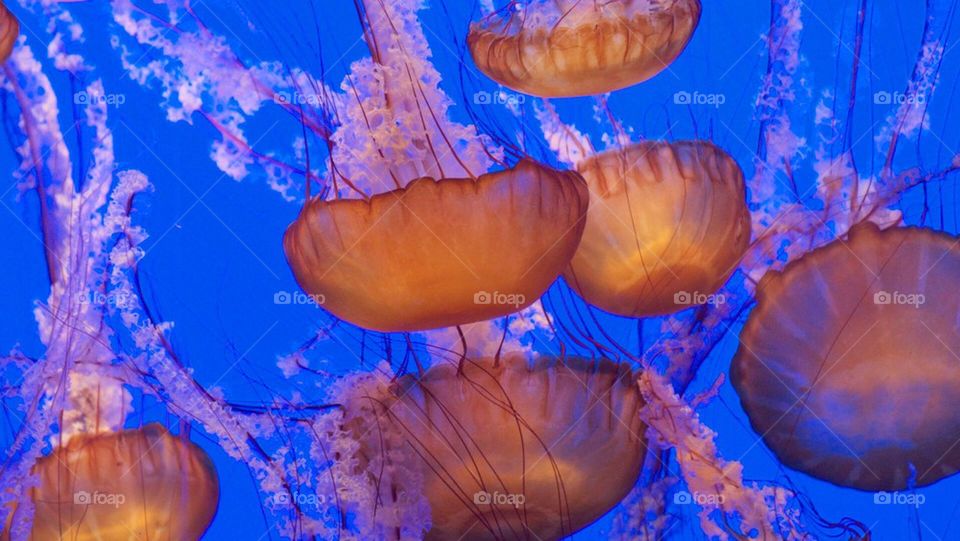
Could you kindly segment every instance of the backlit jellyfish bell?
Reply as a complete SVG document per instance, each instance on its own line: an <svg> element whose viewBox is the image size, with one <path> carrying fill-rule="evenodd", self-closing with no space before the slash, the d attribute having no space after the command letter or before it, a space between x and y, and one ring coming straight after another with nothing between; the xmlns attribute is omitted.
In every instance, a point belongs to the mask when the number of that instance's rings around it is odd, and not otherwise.
<svg viewBox="0 0 960 541"><path fill-rule="evenodd" d="M644 426L637 411L644 404L630 368L605 360L541 358L530 364L523 355L509 355L502 358L438 364L419 376L407 375L396 381L385 395L374 400L358 400L346 410L362 422L363 443L369 456L388 457L383 441L413 449L409 463L385 466L423 471L423 491L429 503L432 527L426 535L427 540L560 539L586 527L619 503L633 487L639 475L645 453ZM383 436L383 431L401 434L395 441Z"/></svg>
<svg viewBox="0 0 960 541"><path fill-rule="evenodd" d="M526 159L511 169L469 178L419 178L400 188L365 199L311 199L284 236L285 252L300 285L309 293L323 297L323 306L339 317L365 328L383 331L412 331L452 326L503 316L532 304L551 284L571 259L583 229L588 196L583 180L574 172L561 172ZM509 296L509 303L488 297L499 291Z"/></svg>
<svg viewBox="0 0 960 541"><path fill-rule="evenodd" d="M528 3L512 2L501 11L493 13L471 26L467 41L472 56L478 68L490 78L512 89L542 97L568 97L601 94L628 87L654 77L676 59L687 45L700 19L701 5L699 0L634 0L612 1L582 0L533 0Z"/></svg>
<svg viewBox="0 0 960 541"><path fill-rule="evenodd" d="M53 541L63 539L82 541L118 541L132 539L157 539L198 540L213 520L219 500L219 482L212 463L208 456L193 443L171 435L162 426L154 424L139 429L75 436L51 454L40 459L34 468L39 484L29 491L35 508L30 541ZM18 519L14 512L8 519L8 525Z"/></svg>
<svg viewBox="0 0 960 541"><path fill-rule="evenodd" d="M565 275L566 282L590 303L608 312L629 317L641 317L668 314L698 303L721 287L738 265L750 242L750 215L747 207L743 173L731 156L708 141L655 142L647 141L598 154L579 163L578 168L590 187L591 201L583 239Z"/></svg>
<svg viewBox="0 0 960 541"><path fill-rule="evenodd" d="M870 491L893 491L932 484L960 469L960 447L956 443L960 420L955 400L960 392L960 373L955 352L960 350L960 331L957 326L960 298L955 292L960 275L960 253L954 236L916 227L881 230L871 223L854 226L846 240L840 239L763 278L757 290L758 303L741 335L742 345L732 365L731 378L752 425L785 465L835 484Z"/></svg>

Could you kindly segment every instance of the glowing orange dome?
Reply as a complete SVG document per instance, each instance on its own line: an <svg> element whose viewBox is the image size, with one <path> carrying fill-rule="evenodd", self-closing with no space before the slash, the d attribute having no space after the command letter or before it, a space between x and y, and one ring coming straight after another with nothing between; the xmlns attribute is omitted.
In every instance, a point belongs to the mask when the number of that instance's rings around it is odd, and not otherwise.
<svg viewBox="0 0 960 541"><path fill-rule="evenodd" d="M743 174L736 162L721 149L706 141L688 141L672 143L647 141L619 150L605 152L589 158L578 166L590 189L591 203L581 244L564 276L569 285L589 302L608 312L631 317L662 315L705 302L720 288L737 266L750 241L750 217L747 209Z"/></svg>
<svg viewBox="0 0 960 541"><path fill-rule="evenodd" d="M0 62L6 61L10 56L19 34L19 23L16 18L2 2L0 2Z"/></svg>
<svg viewBox="0 0 960 541"><path fill-rule="evenodd" d="M35 512L30 541L125 541L132 539L194 541L199 539L213 519L219 501L219 485L217 476L209 457L198 446L170 435L161 425L149 425L139 430L75 437L51 455L41 458L33 469L39 477L39 486L31 489Z"/></svg>
<svg viewBox="0 0 960 541"><path fill-rule="evenodd" d="M568 97L600 94L624 88L652 78L675 60L687 45L699 21L701 10L700 0L641 0L605 1L562 0L533 2L526 7L506 14L496 13L471 26L467 41L472 56L479 69L492 79L515 90L542 97Z"/></svg>
<svg viewBox="0 0 960 541"><path fill-rule="evenodd" d="M731 379L753 427L785 465L834 484L865 490L899 490L907 488L911 465L916 470L916 486L928 485L960 470L960 417L955 400L960 394L960 369L955 352L960 351L960 330L957 323L960 312L960 250L954 237L927 229L897 228L881 231L870 223L854 227L846 240L838 240L763 278L757 290L758 302L741 335L742 345L731 368Z"/></svg>
<svg viewBox="0 0 960 541"><path fill-rule="evenodd" d="M507 315L534 302L568 264L582 233L588 202L587 186L577 173L558 171L525 159L514 168L469 179L417 179L402 189L375 195L368 200L310 200L283 238L286 256L300 285L335 315L356 325L380 331L412 331L457 325Z"/></svg>
<svg viewBox="0 0 960 541"><path fill-rule="evenodd" d="M461 372L451 364L436 365L419 378L405 376L395 386L393 396L384 401L380 418L399 427L420 458L425 477L424 490L431 506L432 528L426 537L431 540L558 539L585 527L620 502L637 481L645 452L644 427L637 414L642 402L631 370L608 361L596 362L579 359L542 359L530 365L521 355L500 360L466 361Z"/></svg>

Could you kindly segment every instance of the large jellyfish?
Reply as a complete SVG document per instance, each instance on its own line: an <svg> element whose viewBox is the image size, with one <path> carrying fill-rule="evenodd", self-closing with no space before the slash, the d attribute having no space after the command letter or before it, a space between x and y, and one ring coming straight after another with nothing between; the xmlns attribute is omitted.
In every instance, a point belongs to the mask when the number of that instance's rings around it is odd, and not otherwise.
<svg viewBox="0 0 960 541"><path fill-rule="evenodd" d="M478 24L472 25L468 37L468 45L473 58L480 70L499 83L516 90L542 97L567 97L600 94L624 88L648 80L662 71L679 56L689 41L700 19L701 7L699 0L631 0L614 2L590 0L542 0L523 5L511 2L504 12L491 14Z"/></svg>
<svg viewBox="0 0 960 541"><path fill-rule="evenodd" d="M589 302L609 312L626 316L648 316L672 313L694 303L701 304L720 288L737 266L750 241L750 217L746 203L743 173L735 161L724 151L707 141L687 141L672 143L647 141L593 156L577 165L591 189L591 202L583 238L565 276L568 283Z"/></svg>
<svg viewBox="0 0 960 541"><path fill-rule="evenodd" d="M478 179L420 178L401 189L379 194L366 201L354 199L311 200L284 236L285 253L302 288L322 299L325 307L338 316L363 327L383 331L408 331L450 326L503 316L531 304L548 288L572 257L583 230L588 198L587 188L577 173L558 171L526 159L510 170L481 175Z"/></svg>
<svg viewBox="0 0 960 541"><path fill-rule="evenodd" d="M637 480L645 453L644 426L637 413L643 402L630 369L608 361L542 358L531 364L520 354L501 358L438 364L419 377L404 376L383 396L359 396L347 407L357 432L363 434L367 457L386 456L385 445L412 446L416 463L387 465L424 471L423 490L431 506L432 527L426 539L560 539L590 524L622 500ZM383 436L390 427L402 435L397 442Z"/></svg>
<svg viewBox="0 0 960 541"><path fill-rule="evenodd" d="M866 490L896 490L933 483L960 470L960 446L956 445L960 424L955 401L960 385L956 353L960 348L957 320L960 302L955 286L960 277L960 250L954 237L923 228L897 228L882 230L868 223L853 227L847 240L838 240L763 278L757 290L758 303L741 336L742 344L731 368L731 378L754 428L786 465L835 484Z"/></svg>
<svg viewBox="0 0 960 541"><path fill-rule="evenodd" d="M141 429L74 437L64 446L38 461L34 469L39 478L39 485L30 491L35 508L31 541L51 541L65 539L80 541L117 541L131 539L159 539L198 540L212 521L219 501L219 483L212 463L206 454L196 445L171 435L161 425L148 425ZM16 519L12 513L7 522Z"/></svg>

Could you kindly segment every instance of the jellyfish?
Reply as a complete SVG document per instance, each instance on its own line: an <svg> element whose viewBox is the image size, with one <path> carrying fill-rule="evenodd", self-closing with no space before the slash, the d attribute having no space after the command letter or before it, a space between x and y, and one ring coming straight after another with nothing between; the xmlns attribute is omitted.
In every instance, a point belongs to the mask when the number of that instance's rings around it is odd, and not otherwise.
<svg viewBox="0 0 960 541"><path fill-rule="evenodd" d="M644 427L637 414L642 402L630 368L604 360L595 362L578 358L541 358L530 364L523 355L511 354L501 358L437 364L419 377L408 375L397 380L386 397L377 398L376 425L389 425L398 428L404 444L413 447L415 464L393 465L404 468L417 468L424 472L423 490L431 507L432 527L426 539L559 539L585 527L619 503L637 481L645 452ZM369 456L381 453L382 431L375 428L363 430Z"/></svg>
<svg viewBox="0 0 960 541"><path fill-rule="evenodd" d="M4 4L0 1L0 62L6 61L10 56L19 34L19 23L16 18Z"/></svg>
<svg viewBox="0 0 960 541"><path fill-rule="evenodd" d="M647 141L596 155L580 163L578 168L588 183L592 199L582 240L564 276L569 285L589 302L608 312L631 317L660 315L675 312L694 303L702 304L721 287L737 266L750 241L750 218L746 203L743 174L736 162L724 151L707 141L657 142Z"/></svg>
<svg viewBox="0 0 960 541"><path fill-rule="evenodd" d="M731 379L753 427L785 465L836 485L872 491L930 485L960 469L960 448L956 444L960 426L955 399L960 391L960 372L955 351L960 351L960 335L957 325L960 297L955 292L960 273L960 250L954 237L934 230L914 227L882 230L869 222L854 226L846 240L839 239L764 277L757 288L757 303L741 335L742 344L732 364Z"/></svg>
<svg viewBox="0 0 960 541"><path fill-rule="evenodd" d="M512 2L509 12L492 14L470 28L467 41L473 60L483 73L499 83L518 91L542 97L568 97L601 94L628 87L654 77L676 59L686 46L699 22L701 7L699 0L631 0L616 2L598 2L594 0L543 0L524 7Z"/></svg>
<svg viewBox="0 0 960 541"><path fill-rule="evenodd" d="M532 304L567 266L582 235L589 198L586 185L577 172L560 172L525 158L509 170L482 175L477 179L421 178L400 189L376 195L366 201L357 199L311 200L284 235L284 249L300 285L334 314L361 327L383 331L409 331L451 326L503 316Z"/></svg>
<svg viewBox="0 0 960 541"><path fill-rule="evenodd" d="M78 541L144 539L198 540L214 518L219 499L219 481L210 458L196 445L171 435L161 425L151 424L137 430L76 436L37 463L33 471L39 478L39 484L30 490L35 510L31 541L69 539ZM16 517L15 511L8 517L8 527Z"/></svg>

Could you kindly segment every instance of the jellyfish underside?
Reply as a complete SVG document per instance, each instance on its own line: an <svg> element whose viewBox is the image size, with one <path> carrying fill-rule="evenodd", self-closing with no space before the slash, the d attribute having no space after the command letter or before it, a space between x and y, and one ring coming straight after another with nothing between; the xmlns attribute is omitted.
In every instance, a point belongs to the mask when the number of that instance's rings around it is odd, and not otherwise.
<svg viewBox="0 0 960 541"><path fill-rule="evenodd" d="M105 434L76 436L65 445L37 462L34 471L39 477L39 485L30 490L35 509L30 541L56 541L64 538L73 541L125 541L129 539L155 539L198 540L212 521L219 501L219 483L214 467L208 456L194 444L174 437L159 425L149 425L141 429ZM8 527L16 517L12 512L8 520ZM9 540L9 531L4 534L4 541Z"/></svg>
<svg viewBox="0 0 960 541"><path fill-rule="evenodd" d="M309 202L284 237L285 252L299 284L338 317L365 328L381 331L416 331L468 323L507 315L534 302L565 268L581 237L588 200L587 188L577 173L556 171L526 159L510 170L482 175L477 179L417 179L402 189L373 196L369 201L350 199Z"/></svg>
<svg viewBox="0 0 960 541"><path fill-rule="evenodd" d="M629 317L641 317L668 314L701 302L720 288L737 266L750 241L750 220L742 172L734 160L719 148L706 141L644 142L593 156L577 166L591 190L591 203L582 240L565 276L567 283L590 303L608 312Z"/></svg>
<svg viewBox="0 0 960 541"><path fill-rule="evenodd" d="M386 401L380 417L399 428L420 458L417 466L425 472L425 492L431 506L432 528L427 535L427 540L558 539L585 527L617 504L633 486L639 474L644 454L643 425L636 413L642 402L630 370L608 361L596 362L577 359L555 360L541 359L531 365L519 354L499 360L468 361L460 368L447 364L436 365L419 378L405 376L395 385L393 397Z"/></svg>
<svg viewBox="0 0 960 541"><path fill-rule="evenodd" d="M853 227L847 240L838 240L803 257L780 273L764 279L758 288L758 306L751 315L741 337L743 343L732 365L731 378L753 427L786 465L837 485L872 491L929 485L960 470L960 418L954 400L960 391L960 373L954 352L960 347L956 316L960 309L960 298L952 293L960 276L960 255L951 236L919 228L880 230L870 223Z"/></svg>
<svg viewBox="0 0 960 541"><path fill-rule="evenodd" d="M652 78L675 60L687 45L699 21L701 6L699 0L653 1L628 0L624 2L539 2L526 7L522 13L508 13L506 22L499 21L503 14L494 14L479 24L472 25L468 37L468 46L478 68L492 79L515 90L542 97L568 97L600 94L624 88Z"/></svg>

